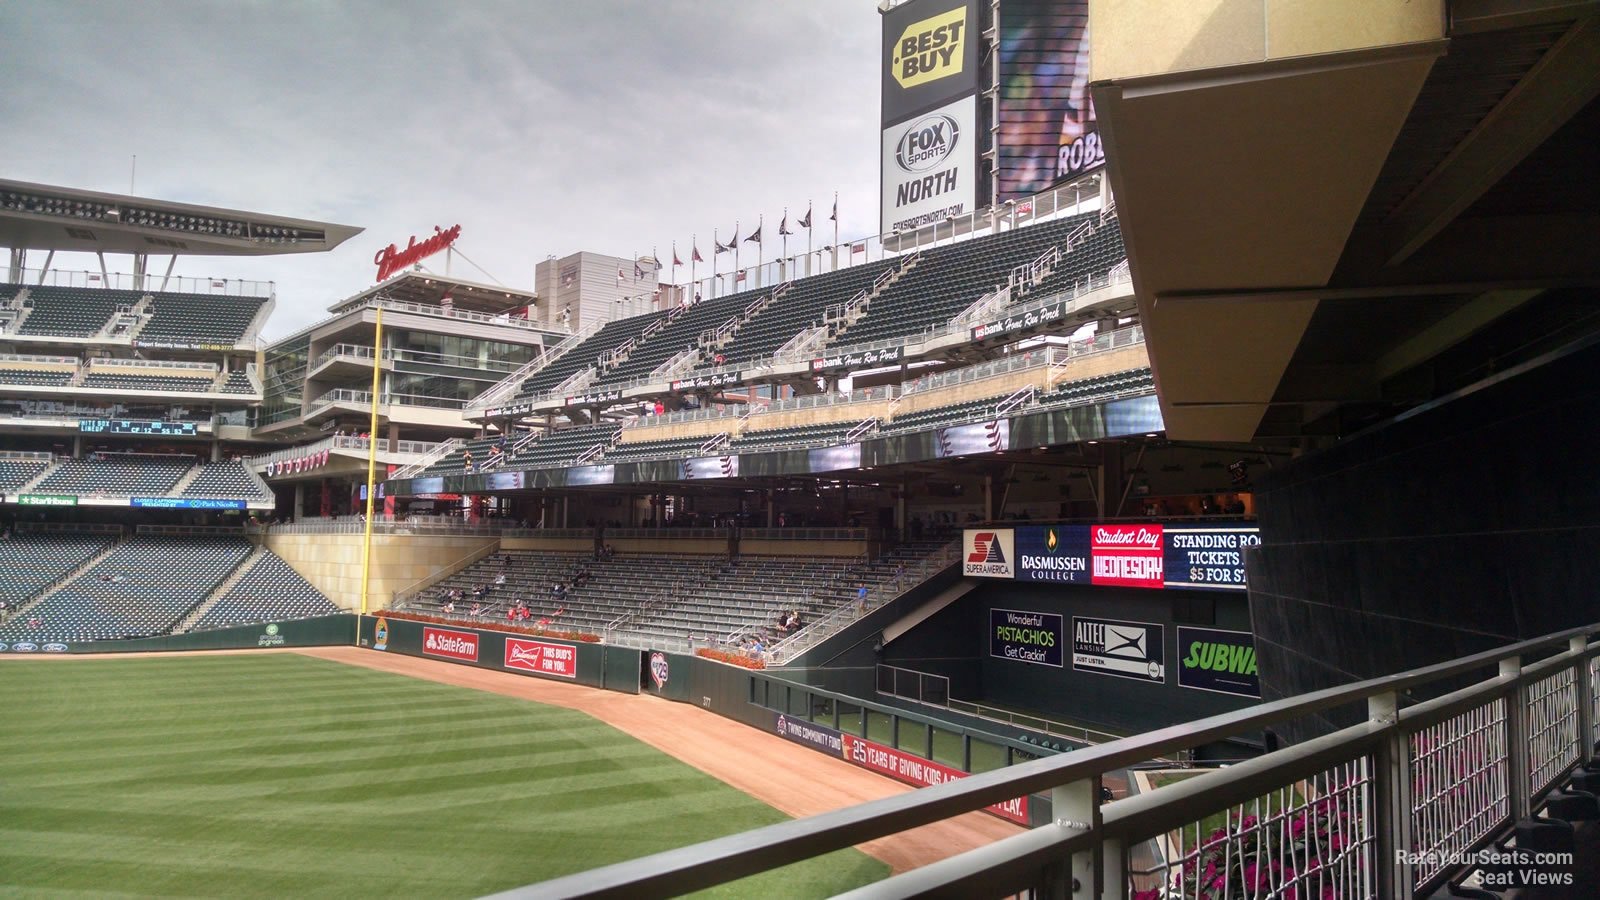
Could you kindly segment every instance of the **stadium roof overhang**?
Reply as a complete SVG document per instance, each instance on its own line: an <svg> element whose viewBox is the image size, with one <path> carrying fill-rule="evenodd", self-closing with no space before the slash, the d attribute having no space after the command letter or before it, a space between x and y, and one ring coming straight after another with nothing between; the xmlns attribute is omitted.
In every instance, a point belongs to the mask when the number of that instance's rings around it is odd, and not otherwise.
<svg viewBox="0 0 1600 900"><path fill-rule="evenodd" d="M169 255L228 256L258 256L329 251L361 232L362 228L296 218L0 179L0 245L11 249Z"/></svg>
<svg viewBox="0 0 1600 900"><path fill-rule="evenodd" d="M1351 3L1347 22L1318 21L1294 42L1288 23L1220 21L1232 6L1188 23L1190 40L1150 74L1095 73L1094 97L1165 421L1174 439L1245 441L1341 434L1457 387L1488 358L1504 360L1508 347L1548 341L1561 316L1547 307L1600 282L1600 184L1600 1L1441 0L1392 12L1398 23L1373 24ZM1201 68L1184 65L1238 48L1207 49L1258 29L1280 55ZM1092 25L1094 29L1133 27L1127 18Z"/></svg>

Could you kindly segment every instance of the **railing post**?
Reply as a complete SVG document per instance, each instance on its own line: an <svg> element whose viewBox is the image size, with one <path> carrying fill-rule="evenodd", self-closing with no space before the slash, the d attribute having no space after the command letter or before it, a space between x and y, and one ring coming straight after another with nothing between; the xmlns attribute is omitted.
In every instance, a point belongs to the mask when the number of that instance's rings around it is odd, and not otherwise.
<svg viewBox="0 0 1600 900"><path fill-rule="evenodd" d="M1093 900L1103 896L1120 897L1122 893L1110 887L1105 866L1112 848L1097 842L1088 849L1074 854L1068 859L1042 870L1039 897L1055 900ZM1054 787L1051 792L1052 812L1055 826L1099 833L1101 826L1099 796L1101 779L1097 776ZM1124 881L1123 873L1118 869L1113 880Z"/></svg>
<svg viewBox="0 0 1600 900"><path fill-rule="evenodd" d="M1377 839L1375 880L1379 897L1385 900L1409 900L1413 896L1412 867L1406 859L1416 851L1412 826L1413 801L1409 737L1398 725L1399 697L1391 692L1368 698L1368 721L1370 726L1383 732L1377 747L1374 776L1376 821L1370 826Z"/></svg>
<svg viewBox="0 0 1600 900"><path fill-rule="evenodd" d="M1521 660L1519 655L1500 660L1499 673L1502 679L1512 678L1512 686L1506 697L1505 732L1506 736L1507 786L1510 815L1514 823L1531 815L1529 753L1527 718L1528 708L1526 686L1521 677Z"/></svg>
<svg viewBox="0 0 1600 900"><path fill-rule="evenodd" d="M1575 663L1576 693L1578 709L1579 759L1580 766L1590 762L1595 758L1595 737L1594 694L1591 676L1591 662L1587 655L1589 644L1588 635L1579 635L1570 639L1569 648L1577 657Z"/></svg>

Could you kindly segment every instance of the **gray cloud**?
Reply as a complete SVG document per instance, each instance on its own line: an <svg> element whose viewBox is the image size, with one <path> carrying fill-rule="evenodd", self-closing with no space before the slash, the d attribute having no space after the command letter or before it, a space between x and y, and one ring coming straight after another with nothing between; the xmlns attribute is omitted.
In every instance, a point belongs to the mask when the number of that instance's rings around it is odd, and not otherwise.
<svg viewBox="0 0 1600 900"><path fill-rule="evenodd" d="M276 280L279 306L269 333L281 336L321 317L325 306L372 283L372 255L387 243L460 222L463 251L506 284L529 288L537 260L582 249L624 254L656 248L666 261L674 238L686 260L691 232L709 260L710 233L765 214L773 230L785 204L795 216L814 198L823 227L833 191L838 189L844 237L876 231L878 14L867 0L774 0L746 2L580 0L442 4L392 0L380 3L88 2L10 0L0 12L0 115L12 139L0 144L0 172L7 178L126 192L130 154L138 154L138 194L360 225L368 231L329 255L256 260L179 260L183 273Z"/></svg>

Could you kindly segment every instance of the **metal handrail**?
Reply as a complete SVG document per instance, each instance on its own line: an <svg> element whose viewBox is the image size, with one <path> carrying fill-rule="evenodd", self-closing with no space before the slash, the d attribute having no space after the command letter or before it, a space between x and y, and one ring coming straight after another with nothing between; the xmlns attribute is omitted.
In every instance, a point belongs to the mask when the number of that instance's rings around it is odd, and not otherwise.
<svg viewBox="0 0 1600 900"><path fill-rule="evenodd" d="M1050 792L1055 822L860 889L848 896L1005 895L1024 891L1051 896L1071 895L1075 883L1094 896L1125 896L1140 878L1160 896L1176 896L1183 867L1202 848L1235 860L1248 843L1268 847L1269 829L1287 829L1294 815L1338 818L1342 849L1319 848L1317 884L1329 884L1335 896L1420 896L1443 883L1465 856L1528 815L1571 769L1594 758L1596 663L1600 645L1591 641L1600 624L1591 624L1413 670L1295 696L938 784L928 788L572 875L497 895L516 898L686 893L1031 794ZM1105 774L1357 703L1366 705L1368 719L1362 723L1168 786L1101 805L1096 798ZM1476 729L1496 755L1484 760L1453 743L1456 755L1416 756L1418 743ZM1471 785L1473 808L1488 813L1475 829L1461 834L1446 813L1458 788ZM1178 858L1137 869L1133 849L1153 840L1171 845L1175 834ZM1432 700L1406 706L1411 691L1432 686L1447 690L1466 675L1479 680ZM1217 813L1229 814L1229 827L1208 838L1199 823ZM1278 798L1274 816L1245 816L1271 795ZM1438 784L1427 795L1412 797L1418 775ZM1555 777L1531 781L1536 768ZM1555 741L1540 729L1560 727ZM1534 694L1550 683L1557 691Z"/></svg>
<svg viewBox="0 0 1600 900"><path fill-rule="evenodd" d="M451 438L439 444L430 452L426 454L418 461L397 470L385 480L393 480L411 478L449 455L467 442L462 438Z"/></svg>
<svg viewBox="0 0 1600 900"><path fill-rule="evenodd" d="M490 407L506 396L514 394L526 380L541 371L594 334L608 322L605 318L599 318L574 333L536 358L526 363L496 384L487 389L469 402L467 409L481 409Z"/></svg>

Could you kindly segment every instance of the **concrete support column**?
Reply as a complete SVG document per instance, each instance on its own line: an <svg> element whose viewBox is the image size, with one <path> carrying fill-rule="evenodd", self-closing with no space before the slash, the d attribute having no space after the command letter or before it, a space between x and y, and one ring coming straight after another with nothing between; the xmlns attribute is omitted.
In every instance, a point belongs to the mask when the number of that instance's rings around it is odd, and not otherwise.
<svg viewBox="0 0 1600 900"><path fill-rule="evenodd" d="M1119 446L1102 444L1101 462L1097 469L1099 484L1097 489L1098 507L1097 513L1101 519L1119 515L1118 508L1122 498L1124 481L1122 453Z"/></svg>
<svg viewBox="0 0 1600 900"><path fill-rule="evenodd" d="M994 480L993 475L985 475L983 482L983 503L982 518L986 521L990 521L996 518Z"/></svg>
<svg viewBox="0 0 1600 900"><path fill-rule="evenodd" d="M776 505L776 491L772 489L768 489L765 493L766 511L766 527L771 528L776 527L776 518L777 514Z"/></svg>
<svg viewBox="0 0 1600 900"><path fill-rule="evenodd" d="M400 438L400 430L398 425L391 421L388 426L388 446L387 448L389 452L397 452Z"/></svg>
<svg viewBox="0 0 1600 900"><path fill-rule="evenodd" d="M293 501L292 514L295 521L301 520L304 515L305 486L304 482L293 484Z"/></svg>

